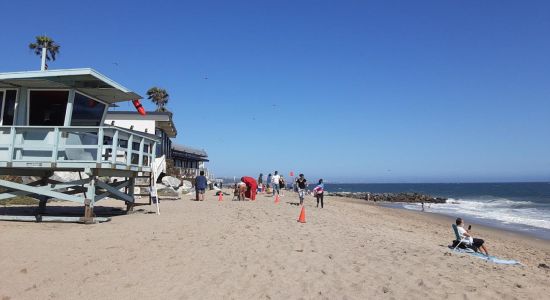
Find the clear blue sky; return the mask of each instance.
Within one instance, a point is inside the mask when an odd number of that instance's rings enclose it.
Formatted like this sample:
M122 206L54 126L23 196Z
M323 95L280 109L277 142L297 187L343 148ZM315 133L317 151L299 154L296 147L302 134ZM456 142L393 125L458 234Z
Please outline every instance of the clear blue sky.
M290 170L304 173L311 179L322 177L330 180L362 182L445 182L550 180L550 1L443 1L149 1L95 1L85 3L78 1L7 1L3 2L0 72L38 69L40 60L26 48L37 34L47 34L61 44L61 53L50 68L92 67L142 95L150 87L156 85L166 88L172 96L168 106L174 113L179 133L176 142L208 150L211 160L209 166L216 174L229 177L279 171L287 175Z

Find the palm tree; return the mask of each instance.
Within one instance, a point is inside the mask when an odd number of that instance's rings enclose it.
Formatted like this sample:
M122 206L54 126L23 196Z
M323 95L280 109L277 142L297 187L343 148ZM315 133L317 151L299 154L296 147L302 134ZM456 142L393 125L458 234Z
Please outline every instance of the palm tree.
M165 89L157 87L151 87L147 92L148 99L150 100L157 105L157 107L156 111L163 112L168 110L165 107L169 99L169 95Z
M40 36L36 36L36 43L29 43L29 48L34 51L35 55L42 56L42 49L44 48L46 49L45 58L42 59L42 69L44 70L45 60L50 61L55 61L56 56L59 52L60 46L54 40L47 36L44 35Z

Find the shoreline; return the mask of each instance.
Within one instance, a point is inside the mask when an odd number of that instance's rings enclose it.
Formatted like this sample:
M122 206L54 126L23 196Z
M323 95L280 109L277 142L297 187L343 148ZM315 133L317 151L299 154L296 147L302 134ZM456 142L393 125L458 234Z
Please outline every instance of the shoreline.
M472 224L472 232L477 232L491 236L498 236L501 238L512 238L518 240L526 240L539 246L547 247L550 251L550 237L546 239L542 237L533 235L526 233L489 225L473 220L467 219L465 224ZM443 223L448 224L450 234L452 234L451 224L455 224L455 219L451 216L434 212L424 212L402 208L382 205L378 205L378 207L390 210L395 210L424 217L430 220L437 220L438 223ZM367 203L367 205L371 205L376 206L376 204Z
M494 201L480 200L476 200L476 198L483 199L487 196L467 196L462 195L454 196L432 196L432 194L424 191L419 193L414 191L400 192L397 189L390 192L380 192L348 191L328 192L327 195L331 196L362 200L369 203L379 203L384 206L401 209L420 212L422 211L450 217L456 217L459 215L463 218L469 219L473 224L480 225L527 235L547 240L550 240L550 228L544 227L547 221L547 217L543 217L545 212L550 213L549 209L539 208L534 208L539 210L535 216L511 213L506 209L513 209L515 205L523 205L533 200L518 201L516 200L509 200L503 196L494 197ZM513 204L509 207L501 203L507 201ZM402 184L393 184L403 190ZM482 205L479 209L471 205ZM367 195L370 195L370 199L367 199ZM460 198L466 197L466 201ZM492 209L496 205L497 210Z
M404 214L408 216L416 216L414 217L425 219L426 223L434 221L438 224L449 227L449 237L453 236L451 225L455 223L455 218L451 216L435 212L430 212L426 211L424 212L391 205L396 203L378 203L370 202L360 199L341 197L339 197L332 200L347 202L352 202L377 208L378 209L386 211L389 215L400 215ZM478 232L494 234L500 236L510 237L516 239L524 239L547 247L550 252L550 239L546 239L541 237L536 236L495 226L491 226L474 220L467 219L465 224L472 224L475 231Z
M385 205L381 203L368 202L364 200L344 197L335 197L331 200L353 203L370 207L383 211L385 216L399 218L409 218L412 220L418 221L442 235L447 242L444 246L451 243L454 238L454 234L451 225L455 223L455 218L447 215L431 212L424 212ZM509 244L513 247L517 247L542 250L545 254L547 260L550 260L550 239L546 239L539 237L498 227L490 226L466 219L465 223L474 225L472 231L475 237L483 238L488 245L490 254L503 255L490 250L492 244ZM525 263L527 260L535 266L539 264L537 262L529 259L520 262Z
M512 224L507 224L497 220L489 219L484 219L473 216L468 216L468 223L475 224L475 225L516 234L529 236L537 239L549 241L550 243L550 229L543 228L521 224L514 223ZM387 207L392 209L396 209L419 213L436 215L437 216L442 216L447 218L454 223L456 217L446 213L430 211L428 207L423 213L421 210L411 209L404 207L407 203L396 203L387 202L383 203L378 203L382 206Z

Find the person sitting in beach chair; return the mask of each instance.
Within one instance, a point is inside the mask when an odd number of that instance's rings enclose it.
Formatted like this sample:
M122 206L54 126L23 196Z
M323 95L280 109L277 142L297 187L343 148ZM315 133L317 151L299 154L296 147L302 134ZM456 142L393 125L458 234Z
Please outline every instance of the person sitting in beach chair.
M456 225L454 224L452 226L457 240L453 242L453 250L459 247L464 248L468 248L472 249L477 252L481 248L485 254L485 255L489 256L488 252L484 244L484 240L482 239L474 238L469 231L463 228L463 222L462 218L456 218Z

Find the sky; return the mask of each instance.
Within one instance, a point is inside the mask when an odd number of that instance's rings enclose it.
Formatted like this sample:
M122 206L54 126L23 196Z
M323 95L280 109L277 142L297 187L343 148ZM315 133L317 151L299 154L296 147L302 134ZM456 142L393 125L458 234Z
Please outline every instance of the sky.
M231 177L278 171L288 176L290 171L304 174L312 181L322 178L334 182L445 182L550 181L550 1L471 0L393 1L123 1L20 1L2 2L2 23L0 55L0 72L39 69L40 60L27 48L36 35L47 34L61 45L60 53L49 69L91 67L141 95L153 86L165 87L171 96L167 108L173 112L178 134L174 142L207 150L209 158L208 168L218 176ZM118 110L133 110L132 104L123 104ZM144 101L148 111L155 108L149 101Z

